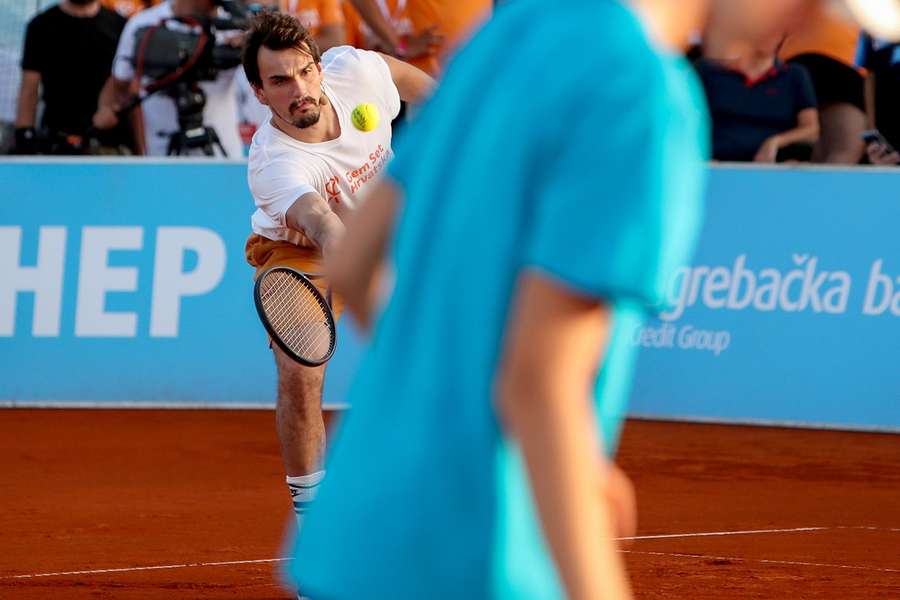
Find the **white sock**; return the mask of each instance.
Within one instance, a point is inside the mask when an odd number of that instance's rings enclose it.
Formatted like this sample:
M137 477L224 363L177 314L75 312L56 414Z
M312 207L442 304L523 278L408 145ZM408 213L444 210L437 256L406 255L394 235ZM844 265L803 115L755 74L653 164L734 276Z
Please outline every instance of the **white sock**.
M297 516L298 526L302 523L302 518L314 500L318 490L319 485L325 476L325 471L321 470L310 474L297 476L286 476L286 482L291 494L295 512Z

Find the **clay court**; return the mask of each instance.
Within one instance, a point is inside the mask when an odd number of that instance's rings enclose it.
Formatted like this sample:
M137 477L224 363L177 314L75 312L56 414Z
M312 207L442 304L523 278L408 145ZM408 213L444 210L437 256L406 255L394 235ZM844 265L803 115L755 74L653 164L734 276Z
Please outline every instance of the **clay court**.
M0 497L0 599L76 598L101 599L237 598L259 600L289 599L292 594L279 584L285 529L291 515L273 428L271 410L41 410L9 409L0 411L0 452L3 476ZM626 428L619 459L637 485L640 514L639 536L624 550L637 598L672 598L900 598L900 435L676 423L632 420Z

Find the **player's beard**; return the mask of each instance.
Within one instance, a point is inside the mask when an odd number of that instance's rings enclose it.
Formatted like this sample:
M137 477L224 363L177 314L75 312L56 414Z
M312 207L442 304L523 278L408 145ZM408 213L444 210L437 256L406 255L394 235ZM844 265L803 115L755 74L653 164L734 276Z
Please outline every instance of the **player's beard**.
M321 110L308 110L295 119L292 112L304 102L311 102L317 106L321 106L322 102L318 102L310 96L306 97L295 101L290 106L289 111L292 117L291 124L295 127L302 129L310 127L314 125L319 121L321 114Z

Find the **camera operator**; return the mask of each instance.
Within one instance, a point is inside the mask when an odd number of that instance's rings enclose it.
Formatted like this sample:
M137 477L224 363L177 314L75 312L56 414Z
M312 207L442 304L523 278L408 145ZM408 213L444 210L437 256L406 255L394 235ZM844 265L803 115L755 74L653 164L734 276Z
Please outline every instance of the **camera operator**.
M218 143L209 144L206 148L173 146L173 139L183 133L175 98L166 88L148 96L129 116L134 132L138 153L153 156L163 156L169 154L211 154L210 149L218 156L242 157L242 147L238 132L238 120L235 83L236 66L217 71L212 81L191 81L189 72L181 79L187 81L192 89L199 89L206 98L202 111L202 124L216 133ZM117 113L154 80L149 76L137 82L136 59L136 48L140 31L152 26L175 27L190 31L192 26L182 23L170 23L176 19L225 19L230 15L213 0L168 0L136 14L129 19L121 36L112 69L112 75L101 93L99 106L93 120L95 127L102 129L114 126L119 120ZM237 31L217 31L213 42L217 45L241 46L242 34Z
M16 154L82 154L88 152L89 144L86 138L100 93L110 69L119 37L125 24L125 18L101 5L99 0L65 0L35 16L28 24L21 63L22 74L15 125ZM116 146L127 141L123 131L110 131L102 140L105 145ZM40 89L44 106L40 127L37 127L37 112Z

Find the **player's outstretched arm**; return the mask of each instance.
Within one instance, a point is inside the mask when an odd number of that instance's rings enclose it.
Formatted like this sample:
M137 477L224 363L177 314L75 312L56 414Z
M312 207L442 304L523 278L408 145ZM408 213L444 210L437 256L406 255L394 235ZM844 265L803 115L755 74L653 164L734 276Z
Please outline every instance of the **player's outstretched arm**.
M300 196L285 213L285 220L288 227L302 233L316 244L325 256L329 256L344 233L344 226L337 214L332 211L326 200L316 192L310 192Z
M398 191L390 181L386 179L379 182L367 200L350 218L347 225L347 232L334 252L326 258L326 272L335 290L342 294L347 308L362 328L369 329L378 298L386 248L393 225L395 210L398 200Z
M389 67L393 81L398 90L401 100L413 103L418 103L426 99L432 92L436 84L435 80L423 71L405 62L383 53L379 53Z
M610 332L610 311L596 300L582 296L540 273L528 271L520 278L508 326L498 381L498 412L505 431L516 441L521 449L546 539L557 566L568 598L573 600L630 598L629 586L622 561L615 548L611 511L602 491L606 484L606 468L597 468L602 454L591 394L597 366Z

